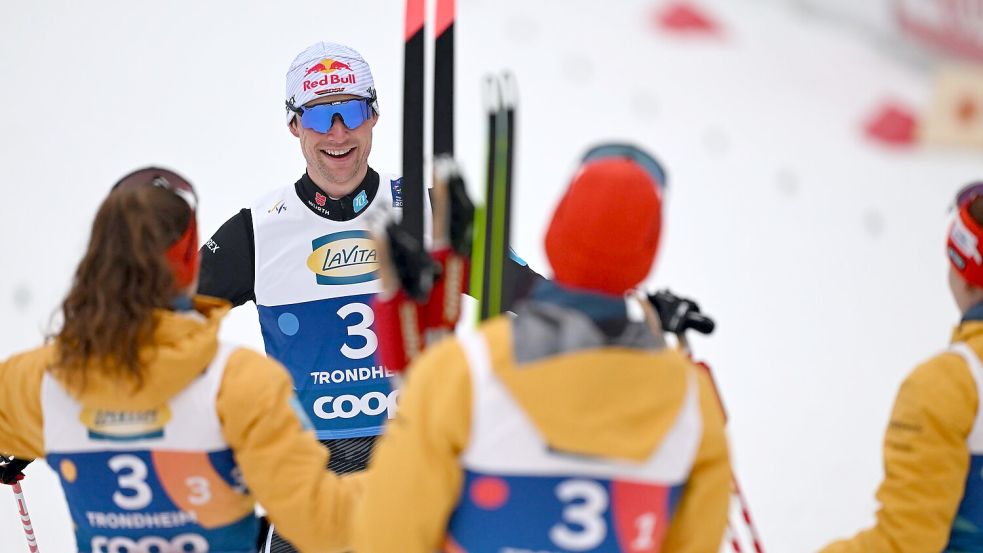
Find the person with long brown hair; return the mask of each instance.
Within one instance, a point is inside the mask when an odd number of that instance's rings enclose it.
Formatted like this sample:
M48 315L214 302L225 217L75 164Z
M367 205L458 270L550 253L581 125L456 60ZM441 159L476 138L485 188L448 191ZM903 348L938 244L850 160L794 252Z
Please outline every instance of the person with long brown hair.
M231 306L226 301L195 295L198 271L197 197L188 181L172 171L146 167L119 180L98 210L88 246L62 306L64 322L47 344L0 362L0 450L24 460L43 457L60 476L73 521L79 552L126 551L255 552L259 525L254 513L257 500L282 534L302 551L341 551L348 547L350 508L359 493L359 480L339 477L325 468L329 453L315 438L305 415L298 410L290 376L277 362L249 349L233 347L217 339L219 325Z

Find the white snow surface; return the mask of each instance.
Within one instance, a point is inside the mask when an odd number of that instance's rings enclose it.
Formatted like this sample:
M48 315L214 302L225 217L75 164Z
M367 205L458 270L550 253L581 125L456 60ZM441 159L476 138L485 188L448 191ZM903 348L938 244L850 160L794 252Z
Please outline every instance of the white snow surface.
M517 0L461 0L458 13L457 146L473 191L480 190L484 154L480 80L486 72L510 68L521 88L514 199L514 247L535 268L548 273L541 240L554 204L585 147L604 139L632 140L656 152L668 168L670 196L658 267L647 284L695 297L719 325L713 337L693 339L694 350L713 365L729 414L734 463L769 552L807 552L873 523L875 489L882 476L881 441L898 384L917 363L945 347L958 314L946 288L944 244L948 203L960 185L983 176L980 153L880 146L863 138L861 122L887 99L926 111L932 94L931 74L883 51L853 30L810 16L802 1L708 0L701 2L726 28L721 39L668 37L650 23L660 1ZM6 3L0 22L0 186L8 200L0 221L4 261L0 283L0 358L41 342L86 243L94 211L114 180L140 165L163 164L186 174L198 186L203 239L260 193L295 180L304 169L299 148L283 124L283 78L289 62L304 46L321 39L347 43L361 52L373 68L382 107L370 164L383 172L400 168L403 2L191 2L142 3L44 0ZM68 512L53 471L36 462L24 486L42 552L64 552L74 548ZM26 552L12 494L0 488L0 532L3 552ZM262 348L254 307L237 308L223 329L225 337ZM891 23L884 10L845 0L827 4L883 30Z

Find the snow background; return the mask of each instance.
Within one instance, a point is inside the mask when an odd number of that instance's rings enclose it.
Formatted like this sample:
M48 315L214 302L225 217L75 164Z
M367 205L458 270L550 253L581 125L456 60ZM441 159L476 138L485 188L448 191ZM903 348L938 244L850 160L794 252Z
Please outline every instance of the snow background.
M541 241L553 205L585 148L603 139L632 140L656 152L670 171L668 221L656 273L649 283L695 297L719 324L715 336L693 339L695 351L713 364L730 417L733 460L769 552L808 552L873 522L874 492L882 475L880 443L897 385L914 365L945 346L958 314L945 285L944 239L948 203L960 185L983 176L980 153L885 147L863 138L862 123L884 100L896 100L925 112L932 94L932 66L890 40L894 31L885 0L705 0L700 3L726 28L721 38L673 37L656 30L651 19L659 0L539 0L460 0L457 29L457 150L476 194L480 187L484 153L480 88L483 74L507 68L516 73L521 91L513 236L515 249L534 267L547 272ZM295 53L322 38L355 46L372 66L382 106L370 163L379 170L399 170L400 158L403 3L394 0L350 2L166 2L40 0L0 4L0 186L9 200L0 220L3 265L0 280L0 358L40 343L85 246L92 215L110 185L130 169L153 163L176 168L197 184L203 238L262 192L295 180L304 168L301 153L283 123L283 76ZM24 487L42 552L73 551L70 519L53 471L36 462ZM0 489L0 552L26 552L11 494ZM227 338L261 347L254 307L236 309L223 330Z

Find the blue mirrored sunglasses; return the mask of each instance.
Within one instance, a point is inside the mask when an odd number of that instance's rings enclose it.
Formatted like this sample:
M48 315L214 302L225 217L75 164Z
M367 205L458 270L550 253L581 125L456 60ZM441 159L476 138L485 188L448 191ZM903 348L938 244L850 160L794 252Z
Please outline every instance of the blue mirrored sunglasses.
M371 117L372 113L371 103L369 99L358 98L322 104L306 107L295 107L289 101L287 104L288 108L299 115L301 124L305 128L311 129L321 133L327 133L332 126L335 116L339 116L346 127L350 130L355 130Z
M664 168L654 157L637 147L629 144L614 143L598 145L592 148L583 156L582 163L613 157L630 159L636 163L658 183L661 189L665 189L667 185L667 177Z

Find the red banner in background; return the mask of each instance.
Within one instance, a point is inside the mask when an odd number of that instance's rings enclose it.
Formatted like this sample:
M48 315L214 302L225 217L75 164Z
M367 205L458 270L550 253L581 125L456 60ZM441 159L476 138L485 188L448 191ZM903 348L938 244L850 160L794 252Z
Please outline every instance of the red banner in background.
M894 0L894 12L897 23L904 33L922 43L949 55L983 64L983 0Z

